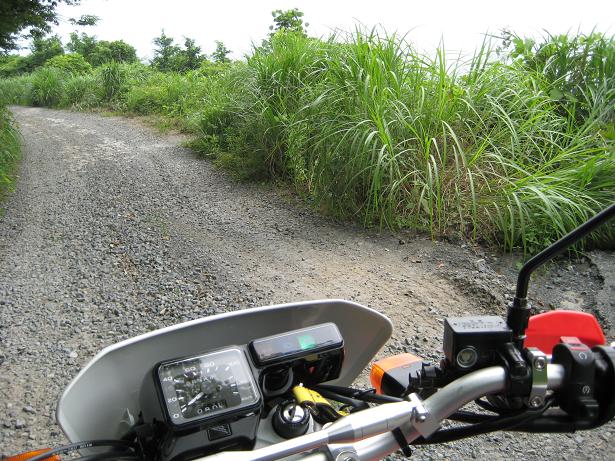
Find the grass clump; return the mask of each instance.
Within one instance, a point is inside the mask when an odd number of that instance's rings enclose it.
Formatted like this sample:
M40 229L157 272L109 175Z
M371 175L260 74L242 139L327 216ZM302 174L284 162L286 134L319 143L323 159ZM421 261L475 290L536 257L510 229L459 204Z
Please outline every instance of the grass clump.
M31 85L29 98L30 104L37 106L50 107L57 106L60 102L63 96L65 80L67 76L63 70L53 67L44 67L37 70L31 74Z
M29 76L22 76L20 77L13 77L5 79L0 79L0 107L13 104L20 105L32 105L31 98L30 99L32 84L32 78Z
M89 74L83 75L74 75L66 79L63 89L63 93L59 103L59 107L66 107L78 110L83 110L96 107L101 103L101 93L97 84L96 76Z
M154 73L149 75L138 85L132 86L128 91L125 98L126 109L130 112L141 114L163 114L173 116L179 116L184 115L185 99L194 96L194 90L195 80L187 76L175 73Z
M116 62L111 62L102 66L101 66L98 74L102 89L102 99L107 102L111 102L119 97L125 87L126 74L124 66L122 66Z
M12 117L6 108L0 106L0 200L4 197L6 193L12 190L14 182L14 174L20 155L20 139L17 131L14 127Z

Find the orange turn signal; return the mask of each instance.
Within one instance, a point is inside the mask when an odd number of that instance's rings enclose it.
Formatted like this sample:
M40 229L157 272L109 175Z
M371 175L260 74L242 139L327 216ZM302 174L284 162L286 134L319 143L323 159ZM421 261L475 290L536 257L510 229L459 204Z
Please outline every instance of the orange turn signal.
M50 451L50 448L44 448L46 449L41 449L33 451L23 453L5 458L4 457L4 461L26 461L34 457L45 453L46 452ZM52 455L44 459L46 461L61 461L60 456L56 455Z
M407 353L401 354L385 358L374 363L371 368L370 377L371 384L375 388L377 393L387 395L399 397L403 395L409 384L410 374L414 374L421 369L423 358Z

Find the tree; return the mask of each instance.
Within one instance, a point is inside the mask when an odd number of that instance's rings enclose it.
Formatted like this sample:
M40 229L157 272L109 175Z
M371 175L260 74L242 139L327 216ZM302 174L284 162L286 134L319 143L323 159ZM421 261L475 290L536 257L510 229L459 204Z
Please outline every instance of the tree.
M64 54L64 49L59 36L55 35L48 38L34 37L30 48L32 53L24 58L24 71L29 72L40 66L53 57Z
M303 35L307 34L306 28L310 25L308 23L304 23L302 18L305 14L296 8L292 9L286 10L274 10L272 13L274 24L270 28L274 33L281 30L299 33Z
M211 56L214 62L219 63L223 63L230 62L230 60L227 56L231 53L231 50L227 49L223 42L219 41L215 41L216 45L216 49Z
M98 66L113 61L120 63L132 63L137 61L136 49L122 40L108 41L102 40L96 43L96 47L90 58L90 61L93 66Z
M26 58L22 56L16 55L0 55L0 78L7 78L15 76L20 74L24 72Z
M44 65L46 67L52 67L64 70L65 71L74 75L81 75L91 73L92 67L84 58L82 55L74 53L70 54L58 55L46 61Z
M0 52L5 53L10 50L14 50L18 48L17 41L20 37L20 33L26 29L30 28L29 33L24 35L35 37L41 37L51 29L50 25L58 23L56 8L61 2L70 5L78 4L80 0L2 0L0 3Z
M197 69L206 58L201 52L201 48L197 46L195 40L190 38L185 38L183 50L180 46L173 44L173 38L166 36L163 29L161 36L155 38L153 42L156 47L154 51L154 57L151 62L151 65L161 71L169 71L184 72Z
M171 37L167 37L163 29L161 35L153 39L153 43L155 46L154 53L154 57L151 62L152 66L162 71L167 71L174 70L174 61L181 50L177 45L173 45L174 39Z
M201 53L201 48L197 46L195 40L187 37L186 36L184 44L185 49L180 52L183 57L182 62L182 70L193 70L198 69L201 63L204 59L204 57Z
M77 26L93 26L97 24L100 19L98 16L92 15L82 15L81 17L77 18L70 18L69 21L72 25Z
M70 39L66 46L67 50L72 53L77 53L81 55L91 64L90 60L90 56L95 52L97 45L97 41L95 36L91 36L84 33L79 34L75 31L70 34Z
M132 63L138 60L135 48L131 45L127 43L122 40L116 40L109 42L99 42L101 43L105 43L110 50L111 55L112 59L117 62Z
M112 61L130 63L137 61L136 49L122 40L111 41L97 40L95 36L91 36L84 33L78 34L74 32L70 34L70 40L66 46L67 50L73 53L81 54L92 66L97 67L108 62Z

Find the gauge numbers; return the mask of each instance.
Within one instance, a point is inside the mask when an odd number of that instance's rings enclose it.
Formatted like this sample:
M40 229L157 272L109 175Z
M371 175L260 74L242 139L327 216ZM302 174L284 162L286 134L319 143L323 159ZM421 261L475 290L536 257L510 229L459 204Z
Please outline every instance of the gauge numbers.
M194 364L188 363L180 376L174 377L175 390L181 412L185 418L191 418L214 411L237 406L241 404L241 398L231 365L227 364L218 365L214 363L201 367L199 363Z
M209 418L244 408L252 408L260 402L260 396L243 352L235 347L221 351L161 364L158 369L158 375L168 415L171 422L177 425Z

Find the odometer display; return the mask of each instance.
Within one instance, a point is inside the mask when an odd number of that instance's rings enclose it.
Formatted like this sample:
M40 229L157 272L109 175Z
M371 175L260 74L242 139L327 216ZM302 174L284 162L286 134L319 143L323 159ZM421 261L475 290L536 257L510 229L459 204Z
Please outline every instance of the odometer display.
M243 351L237 348L230 348L224 350L193 357L163 363L158 366L157 373L169 421L176 426L216 417L228 413L235 413L242 409L252 409L260 403L260 395Z

